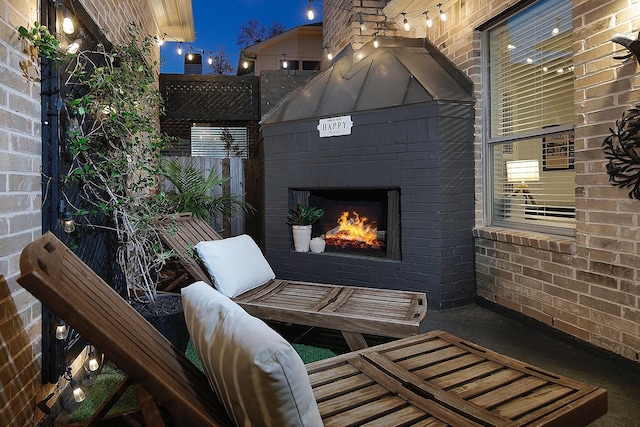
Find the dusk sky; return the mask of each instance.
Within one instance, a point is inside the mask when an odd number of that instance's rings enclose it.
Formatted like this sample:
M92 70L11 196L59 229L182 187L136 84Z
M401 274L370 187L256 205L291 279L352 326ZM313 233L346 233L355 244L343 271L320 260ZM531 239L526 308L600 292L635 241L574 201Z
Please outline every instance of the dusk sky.
M308 0L192 0L196 39L193 43L183 43L183 56L192 47L193 52L200 53L204 50L203 65L205 66L209 51L216 50L219 46L224 46L234 71L237 66L240 49L237 42L240 26L247 23L249 19L256 19L267 28L274 22L281 23L287 30L296 26L322 21L321 9L322 5L318 0L311 3L316 15L314 21L309 21L306 17ZM177 54L178 43L168 41L161 47L161 73L184 73L184 58Z

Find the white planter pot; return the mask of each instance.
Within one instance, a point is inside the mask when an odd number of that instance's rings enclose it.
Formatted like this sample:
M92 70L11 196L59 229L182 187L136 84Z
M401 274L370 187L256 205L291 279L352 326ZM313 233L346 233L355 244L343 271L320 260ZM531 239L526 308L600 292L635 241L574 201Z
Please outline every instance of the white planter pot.
M316 237L310 240L310 248L311 252L316 253L320 253L324 252L326 244L326 243L322 237Z
M310 248L309 244L311 239L312 225L292 225L292 231L293 235L294 247L295 251L300 252L308 252Z

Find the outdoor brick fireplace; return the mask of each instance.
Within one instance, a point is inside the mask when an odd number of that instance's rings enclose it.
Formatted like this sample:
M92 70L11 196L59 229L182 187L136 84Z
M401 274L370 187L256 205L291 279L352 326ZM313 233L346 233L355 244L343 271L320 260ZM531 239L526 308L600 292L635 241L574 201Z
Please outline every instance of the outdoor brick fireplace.
M420 40L382 39L380 49L360 49L360 60L351 52L344 53L334 65L288 98L263 119L265 166L265 242L266 256L277 275L283 278L382 288L426 291L430 308L445 308L468 303L475 294L473 234L474 220L473 129L473 102L470 82L430 46L425 47ZM290 228L285 221L289 209L298 203L322 207L326 215L314 226L313 236L325 235L328 249L322 254L294 252ZM346 213L352 220L366 218L379 242L370 245L330 244L326 237L338 231L340 217ZM353 123L349 134L321 138L318 119L349 115Z

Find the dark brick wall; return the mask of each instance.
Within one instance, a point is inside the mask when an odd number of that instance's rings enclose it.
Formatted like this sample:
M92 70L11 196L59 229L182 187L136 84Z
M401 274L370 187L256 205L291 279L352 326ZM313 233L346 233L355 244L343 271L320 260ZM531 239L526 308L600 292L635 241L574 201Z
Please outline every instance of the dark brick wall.
M474 222L473 138L473 110L472 106L440 104L436 102L351 115L354 123L351 135L320 139L317 129L318 119L301 122L280 123L263 127L265 157L266 255L277 275L284 278L383 288L426 291L431 308L440 309L468 303L475 296L474 255L472 233ZM345 189L356 188L399 188L401 193L401 245L402 257L400 261L330 253L316 254L295 252L292 248L291 232L284 220L290 206L290 189L314 189L328 187Z

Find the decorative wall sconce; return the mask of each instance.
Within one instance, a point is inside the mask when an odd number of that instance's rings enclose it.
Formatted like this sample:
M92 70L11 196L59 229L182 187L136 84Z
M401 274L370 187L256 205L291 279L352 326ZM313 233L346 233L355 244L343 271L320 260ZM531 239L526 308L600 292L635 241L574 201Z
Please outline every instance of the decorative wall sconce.
M638 38L634 39L631 37L620 34L615 34L610 40L623 46L627 49L629 53L625 55L619 56L614 56L614 59L621 60L625 60L634 55L640 65L640 40L637 39L640 38L640 32Z
M640 105L631 109L624 113L622 119L616 121L615 129L610 129L611 133L603 142L605 156L608 161L606 168L609 175L609 180L612 185L622 188L631 188L628 194L630 198L634 198L640 200L640 136Z

